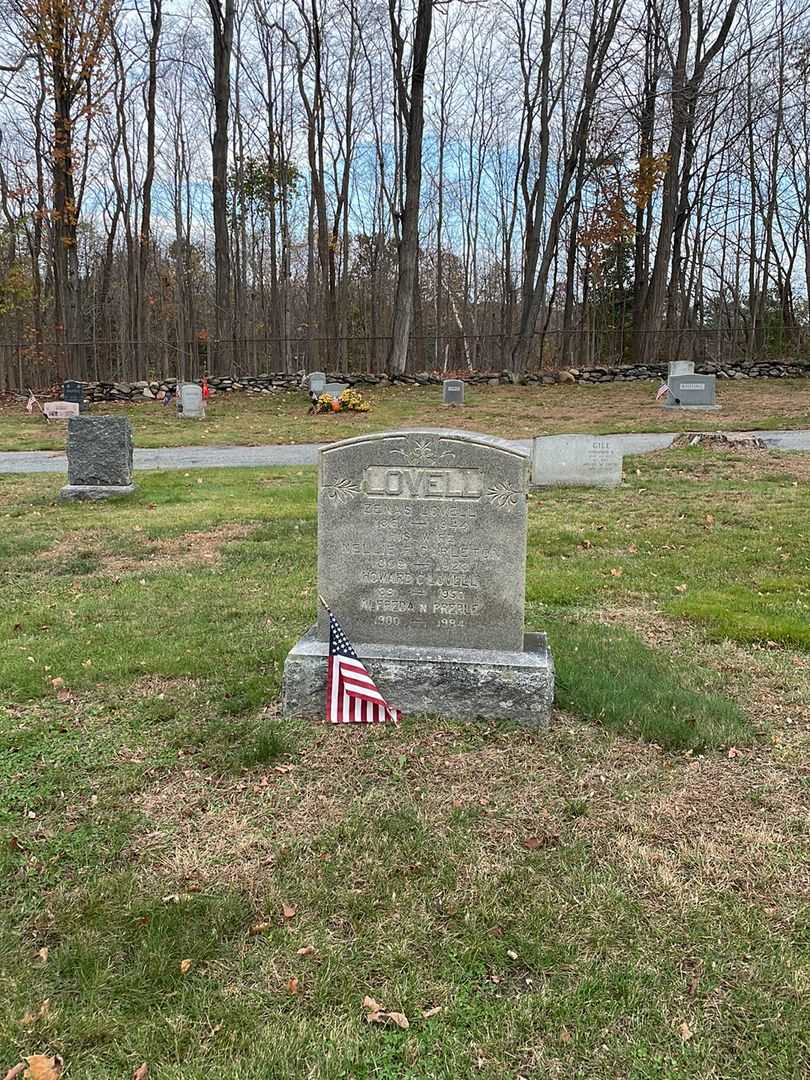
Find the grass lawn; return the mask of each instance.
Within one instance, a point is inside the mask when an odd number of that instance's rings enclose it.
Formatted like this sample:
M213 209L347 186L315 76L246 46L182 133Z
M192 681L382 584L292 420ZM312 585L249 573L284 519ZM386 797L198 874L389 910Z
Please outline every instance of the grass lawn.
M720 381L717 393L722 412L673 414L654 402L656 382L617 383L594 386L487 387L468 388L464 407L451 409L441 406L441 387L405 387L367 391L374 408L370 413L308 416L305 394L283 393L273 396L238 394L211 397L206 421L182 421L156 401L133 405L94 405L94 413L131 416L137 447L155 447L181 445L250 445L329 442L354 435L412 426L454 426L510 438L522 438L542 434L591 431L596 433L685 430L777 429L810 427L810 380L773 380ZM0 405L0 450L63 449L66 425L26 414L22 403Z
M316 611L314 470L229 470L141 474L139 494L121 504L57 504L59 476L0 477L0 686L0 1077L28 1054L61 1054L68 1078L128 1078L145 1061L151 1080L209 1080L213 1077L396 1080L799 1078L808 1076L810 952L808 829L810 702L810 465L807 456L757 452L736 456L693 448L626 460L626 483L615 492L562 490L531 496L526 624L549 631L559 672L558 707L548 733L409 716L400 729L348 730L282 720L277 702L284 656ZM365 996L409 1022L368 1023Z

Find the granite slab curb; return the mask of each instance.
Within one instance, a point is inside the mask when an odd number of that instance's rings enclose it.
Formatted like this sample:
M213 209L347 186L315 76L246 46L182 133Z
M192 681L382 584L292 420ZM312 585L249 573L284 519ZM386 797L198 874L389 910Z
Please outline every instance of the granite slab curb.
M354 648L390 704L408 715L428 714L463 720L510 720L525 726L540 728L548 726L554 693L554 668L545 633L526 633L523 651L515 652L475 649L439 648L354 643ZM328 642L319 639L314 625L296 644L286 658L283 679L283 711L285 716L322 719L325 713Z
M136 484L122 485L75 485L67 484L59 491L59 498L63 500L96 501L127 496L133 494L137 489Z

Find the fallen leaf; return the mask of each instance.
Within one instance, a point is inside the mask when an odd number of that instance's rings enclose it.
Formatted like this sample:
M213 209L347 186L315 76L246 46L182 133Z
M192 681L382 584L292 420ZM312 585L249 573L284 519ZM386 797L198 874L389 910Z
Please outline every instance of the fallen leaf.
M383 1011L382 1006L372 998L366 995L363 1000L363 1007L370 1013L379 1013Z
M20 1062L9 1070L3 1079L4 1080L17 1080L22 1074L26 1068L26 1062Z
M251 926L249 931L251 935L257 935L267 932L271 927L271 923L266 921L260 921Z
M741 752L737 748L732 746L728 749L727 756L729 758L736 758L741 756Z
M43 963L47 963L49 956L49 948L46 946L39 949L37 955L41 959Z
M179 965L180 973L184 976L189 973L193 966L193 961L187 958L182 960L181 960Z
M560 1041L565 1044L571 1043L572 1039L571 1034L565 1026L563 1026L560 1033Z
M316 950L315 950L314 946L309 945L298 949L296 955L301 956L309 956L314 954Z
M683 1042L687 1042L694 1036L686 1020L679 1025L679 1034Z
M284 903L282 906L282 911L284 919L290 919L294 917L297 913L297 909L295 906Z
M61 703L70 703L73 699L72 695L70 691L66 689L62 689L57 692L57 700Z
M149 1069L148 1064L145 1062L134 1070L132 1080L144 1080L148 1077Z
M403 1013L384 1010L382 1006L375 1000L366 995L363 1000L363 1006L366 1010L366 1022L371 1023L385 1024L389 1022L404 1030L410 1027L407 1017Z
M687 584L683 583L675 586L675 590L680 593L684 593L687 589Z
M529 850L536 850L542 846L542 842L538 836L531 836L526 838L522 841L522 845Z
M437 1006L426 1010L422 1011L422 1019L429 1019L437 1015L443 1011L443 1007Z
M299 986L299 982L298 978L293 976L289 979L287 984L287 988L290 994L297 994Z
M610 575L617 578L623 575L623 569L620 567L615 567L610 570Z
M408 1029L410 1025L408 1019L403 1013L397 1012L390 1012L386 1014L388 1019L401 1029Z
M518 960L518 955L516 951L509 949L511 950L507 950L507 957L514 961Z
M45 999L40 1005L36 1012L26 1012L21 1021L21 1025L29 1028L33 1026L40 1020L46 1016L50 1008L50 999Z
M64 1065L63 1059L57 1055L52 1057L44 1055L32 1055L26 1059L28 1066L23 1075L25 1080L58 1080Z
M638 550L637 546L633 543L631 543L627 550L629 554L637 554Z
M56 677L51 679L51 684L54 689L59 689L65 686L63 677Z

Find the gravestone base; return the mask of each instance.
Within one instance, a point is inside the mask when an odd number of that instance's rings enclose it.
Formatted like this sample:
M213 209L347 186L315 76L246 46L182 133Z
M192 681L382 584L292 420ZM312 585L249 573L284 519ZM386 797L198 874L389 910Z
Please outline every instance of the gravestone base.
M59 495L60 500L87 500L98 501L113 498L127 496L134 493L136 489L136 484L122 485L77 485L67 484L60 490Z
M665 401L663 405L664 408L672 410L695 411L719 411L721 407L719 404L691 404L669 403Z
M368 669L380 691L392 706L407 714L428 714L463 720L511 720L526 726L543 727L548 725L554 694L554 666L545 633L527 633L524 638L524 650L518 652L491 650L353 643L355 650ZM316 627L312 627L296 644L286 658L283 683L283 709L285 716L324 717L329 642L318 638Z

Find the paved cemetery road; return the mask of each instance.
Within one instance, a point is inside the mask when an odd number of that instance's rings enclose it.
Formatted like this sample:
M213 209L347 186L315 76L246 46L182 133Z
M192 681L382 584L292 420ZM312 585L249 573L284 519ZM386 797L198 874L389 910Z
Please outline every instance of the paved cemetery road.
M134 450L134 466L136 471L193 469L197 468L314 465L317 460L318 444L298 444L249 447L184 447ZM0 452L0 473L66 473L66 460L64 453L51 451ZM638 454L664 448L675 438L675 433L649 434L602 435L625 454ZM765 431L757 433L772 449L810 451L810 430ZM513 446L530 451L530 440L515 440Z

